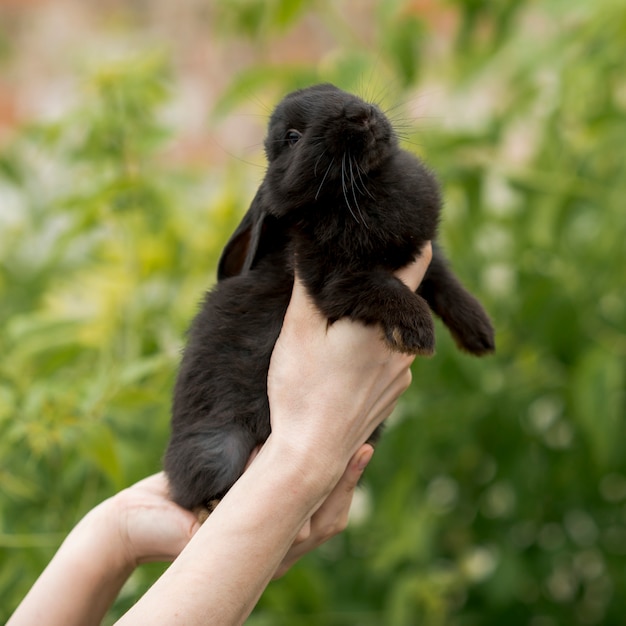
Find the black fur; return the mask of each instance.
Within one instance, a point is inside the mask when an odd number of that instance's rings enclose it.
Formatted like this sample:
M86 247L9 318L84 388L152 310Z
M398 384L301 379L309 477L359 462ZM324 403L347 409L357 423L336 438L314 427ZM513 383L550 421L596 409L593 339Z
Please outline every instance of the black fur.
M267 439L270 427L266 382L269 361L291 294L294 265L315 302L331 323L343 317L381 326L390 348L409 353L432 354L435 342L431 309L444 320L460 348L479 356L494 349L493 330L487 314L450 271L438 245L426 276L416 294L393 276L393 272L416 259L426 241L435 239L440 209L439 189L434 177L416 157L399 148L395 134L385 115L376 107L331 85L319 85L289 94L273 112L265 145L269 164L266 175L246 215L225 248L218 269L218 281L193 322L175 388L171 438L164 463L175 501L189 509L222 497L240 475L253 448Z

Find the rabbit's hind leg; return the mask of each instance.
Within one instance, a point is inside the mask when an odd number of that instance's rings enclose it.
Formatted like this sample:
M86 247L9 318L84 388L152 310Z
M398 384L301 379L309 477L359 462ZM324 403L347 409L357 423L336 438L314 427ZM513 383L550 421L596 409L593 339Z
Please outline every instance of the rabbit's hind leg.
M193 509L199 507L208 507L210 511L215 506L214 501L222 498L243 472L255 444L252 434L232 424L223 428L208 427L181 434L171 440L164 459L164 467L169 480L172 499L184 508Z

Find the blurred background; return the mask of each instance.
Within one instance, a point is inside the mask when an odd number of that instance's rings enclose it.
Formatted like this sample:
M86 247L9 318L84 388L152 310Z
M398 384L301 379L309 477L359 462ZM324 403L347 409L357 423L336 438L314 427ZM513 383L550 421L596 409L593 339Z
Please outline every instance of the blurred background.
M459 353L440 324L436 357L415 361L413 382L378 447L355 505L350 528L269 586L248 624L303 626L501 626L619 625L626 619L626 309L623 296L626 270L626 4L621 0L187 0L171 1L1 0L0 5L0 598L0 623L9 616L73 525L99 501L158 469L168 435L171 388L186 329L203 291L213 283L216 258L264 175L262 143L269 111L290 88L326 80L382 104L401 130L407 146L438 172L446 200L440 238L459 276L492 314L497 330L498 354L478 360ZM142 565L126 586L105 623L113 623L165 567Z

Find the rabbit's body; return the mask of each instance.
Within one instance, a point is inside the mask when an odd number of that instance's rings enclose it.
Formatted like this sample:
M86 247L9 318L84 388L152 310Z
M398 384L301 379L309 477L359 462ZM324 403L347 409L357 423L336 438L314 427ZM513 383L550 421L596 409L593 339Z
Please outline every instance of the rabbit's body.
M226 247L218 271L219 282L206 299L191 327L175 390L171 440L164 460L174 500L189 509L223 496L240 475L253 448L264 442L271 430L266 385L270 357L292 292L294 266L315 302L331 323L343 317L381 326L390 348L404 352L430 354L434 348L434 331L430 308L444 319L461 348L478 355L494 350L493 329L480 304L466 291L448 269L439 248L435 245L433 260L416 295L392 275L417 257L426 241L435 239L440 207L439 191L434 177L416 157L400 149L390 123L378 108L330 85L320 85L292 93L281 102L271 117L266 145L268 171L246 216Z

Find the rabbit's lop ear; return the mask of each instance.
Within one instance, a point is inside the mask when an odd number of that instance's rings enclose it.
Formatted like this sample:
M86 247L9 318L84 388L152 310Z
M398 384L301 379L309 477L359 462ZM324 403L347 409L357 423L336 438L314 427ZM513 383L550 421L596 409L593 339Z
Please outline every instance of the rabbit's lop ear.
M261 190L259 190L253 200L248 210L223 250L218 266L217 278L221 280L244 273L250 270L267 250L269 241L274 240L270 233L276 229L272 225L276 220L269 216L263 206L261 198Z

